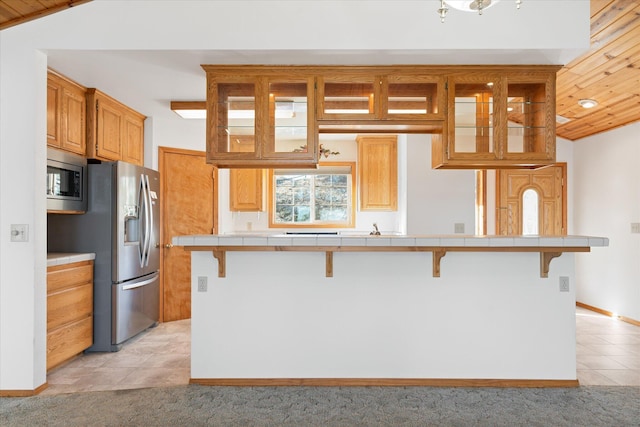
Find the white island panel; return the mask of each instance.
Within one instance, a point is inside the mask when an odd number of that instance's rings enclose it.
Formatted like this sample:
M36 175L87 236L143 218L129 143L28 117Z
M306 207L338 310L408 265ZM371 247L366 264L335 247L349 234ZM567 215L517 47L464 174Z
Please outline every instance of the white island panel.
M333 254L333 277L325 277L324 252L226 252L226 277L218 278L218 264L211 251L192 251L192 379L364 378L576 380L575 330L574 254L564 253L550 264L549 278L540 278L538 252L448 252L441 262L442 277L434 278L431 273L432 252L342 252ZM559 276L569 276L570 292L559 292ZM207 277L208 292L197 292L198 276Z

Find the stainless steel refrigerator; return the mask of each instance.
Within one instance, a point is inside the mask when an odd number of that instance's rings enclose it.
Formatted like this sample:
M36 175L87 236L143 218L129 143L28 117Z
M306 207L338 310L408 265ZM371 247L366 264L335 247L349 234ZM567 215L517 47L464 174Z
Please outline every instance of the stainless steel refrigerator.
M48 214L48 252L92 252L96 254L94 269L94 344L86 351L118 351L126 340L146 329L157 324L159 311L159 173L153 170L118 161L88 164L88 208L86 214L76 215Z

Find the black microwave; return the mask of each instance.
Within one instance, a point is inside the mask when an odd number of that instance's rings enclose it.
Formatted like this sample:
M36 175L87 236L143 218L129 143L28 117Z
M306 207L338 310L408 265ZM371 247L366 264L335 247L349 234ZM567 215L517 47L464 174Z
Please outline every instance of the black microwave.
M47 182L46 186L47 196L47 211L53 213L83 213L87 211L88 202L87 191L87 160L81 156L59 150L47 148Z

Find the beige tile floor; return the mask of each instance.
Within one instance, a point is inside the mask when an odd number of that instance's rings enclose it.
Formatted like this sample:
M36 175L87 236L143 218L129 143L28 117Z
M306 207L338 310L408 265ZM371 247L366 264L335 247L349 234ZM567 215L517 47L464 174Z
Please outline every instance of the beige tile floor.
M115 353L87 353L79 356L68 363L48 373L48 387L40 395L48 395L74 392L131 389L188 384L190 377L190 320L161 323L155 328L146 331L126 343L120 351ZM640 327L616 320L582 308L576 308L577 375L581 385L607 385L640 386Z

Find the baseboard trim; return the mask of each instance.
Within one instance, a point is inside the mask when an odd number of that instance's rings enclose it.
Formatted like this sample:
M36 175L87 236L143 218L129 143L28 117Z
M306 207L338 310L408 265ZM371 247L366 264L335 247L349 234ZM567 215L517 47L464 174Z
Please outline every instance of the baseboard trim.
M632 324L636 326L640 326L640 321L630 318L624 316L620 316L616 315L612 312L580 302L576 302L576 306L605 315L609 317L616 318L622 321Z
M43 391L48 387L48 383L45 383L38 387L34 390L0 390L0 397L31 397L37 395Z
M190 384L210 386L259 387L288 386L343 387L367 387L371 386L382 387L489 387L512 388L570 388L579 386L578 380L542 380L520 379L463 379L415 378L408 379L398 378L190 378Z

